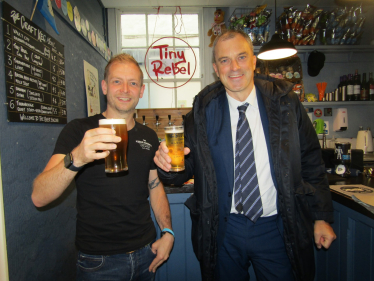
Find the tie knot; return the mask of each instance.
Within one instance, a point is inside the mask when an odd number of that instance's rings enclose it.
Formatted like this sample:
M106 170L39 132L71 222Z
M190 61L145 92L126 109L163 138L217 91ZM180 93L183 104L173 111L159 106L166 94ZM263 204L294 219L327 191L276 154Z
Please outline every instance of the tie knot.
M240 113L244 113L244 115L249 105L250 104L246 102L246 103L242 105L237 107L237 108L239 112Z

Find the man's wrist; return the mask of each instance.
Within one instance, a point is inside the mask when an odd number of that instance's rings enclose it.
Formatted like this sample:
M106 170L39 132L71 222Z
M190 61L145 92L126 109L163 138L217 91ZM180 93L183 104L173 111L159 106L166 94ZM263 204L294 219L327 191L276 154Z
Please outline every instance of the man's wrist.
M164 234L168 233L171 234L175 239L175 234L174 233L171 229L167 228L164 228L161 232L161 238Z

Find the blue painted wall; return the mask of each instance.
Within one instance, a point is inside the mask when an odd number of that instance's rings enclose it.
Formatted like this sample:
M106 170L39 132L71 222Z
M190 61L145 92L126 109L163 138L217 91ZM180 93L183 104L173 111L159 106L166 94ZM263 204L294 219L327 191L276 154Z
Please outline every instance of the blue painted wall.
M48 208L42 209L35 208L31 201L32 181L44 168L52 154L57 137L64 125L23 123L7 122L6 92L5 88L4 51L1 47L0 56L0 104L2 108L0 112L0 145L2 174L8 259L10 281L31 280L45 281L58 280L74 280L75 272L75 247L74 243L76 210L75 208L76 196L74 188L65 194L64 200L60 200ZM67 113L68 121L87 116L84 78L83 59L98 69L99 79L103 78L106 62L102 56L69 24L55 11L55 21L61 35L57 35L38 10L36 9L33 22L65 46L65 59L67 105ZM70 1L77 4L80 11L94 26L97 31L104 35L103 11L98 1L88 0ZM30 18L35 0L9 0L8 3L28 18ZM3 22L0 20L0 45L3 46ZM105 100L101 91L101 109L105 108Z

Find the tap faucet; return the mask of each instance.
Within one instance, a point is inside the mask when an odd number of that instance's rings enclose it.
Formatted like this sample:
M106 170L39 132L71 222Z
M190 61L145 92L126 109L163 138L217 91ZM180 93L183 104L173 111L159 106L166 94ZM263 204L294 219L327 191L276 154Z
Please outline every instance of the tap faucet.
M174 124L174 122L171 122L171 115L168 115L168 119L169 119L168 125L170 126Z
M156 115L156 121L155 125L156 127L156 131L158 131L159 124L160 126L161 124L159 121L159 117L160 116Z
M149 124L146 122L145 121L145 116L144 115L142 116L143 120L143 125L145 125L145 126Z

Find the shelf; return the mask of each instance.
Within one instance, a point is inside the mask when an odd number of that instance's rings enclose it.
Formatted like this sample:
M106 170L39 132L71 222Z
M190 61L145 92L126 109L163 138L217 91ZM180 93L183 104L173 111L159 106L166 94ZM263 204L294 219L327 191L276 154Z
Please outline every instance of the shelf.
M323 107L336 105L343 106L341 105L348 106L374 106L374 101L326 101L322 102L303 102L301 103L305 106L303 107L312 107L319 106Z
M313 51L316 50L320 51L324 53L335 53L340 52L338 53L355 52L374 53L374 45L310 45L306 46L295 46L299 53L308 53ZM257 53L261 47L262 46L254 46L254 52Z

